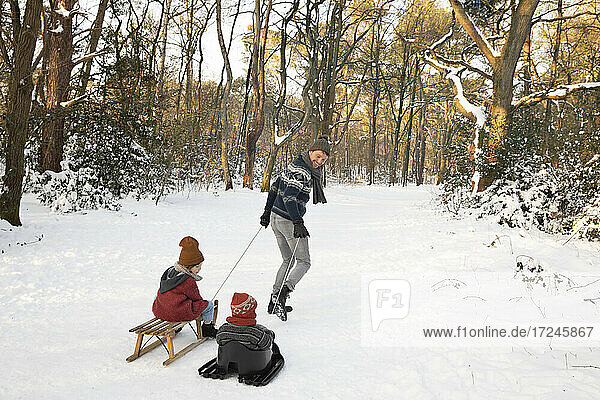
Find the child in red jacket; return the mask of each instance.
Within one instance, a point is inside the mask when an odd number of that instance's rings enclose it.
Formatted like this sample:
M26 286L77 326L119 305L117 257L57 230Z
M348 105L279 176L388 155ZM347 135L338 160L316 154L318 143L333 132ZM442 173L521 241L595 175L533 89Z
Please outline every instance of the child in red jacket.
M201 316L203 321L202 332L203 337L216 337L216 330L212 322L214 306L212 301L204 300L200 294L196 282L202 279L198 274L205 258L198 248L198 241L190 236L185 236L178 245L182 248L178 262L173 266L168 268L162 275L158 292L153 304L152 311L156 317L168 321L187 321L194 320Z

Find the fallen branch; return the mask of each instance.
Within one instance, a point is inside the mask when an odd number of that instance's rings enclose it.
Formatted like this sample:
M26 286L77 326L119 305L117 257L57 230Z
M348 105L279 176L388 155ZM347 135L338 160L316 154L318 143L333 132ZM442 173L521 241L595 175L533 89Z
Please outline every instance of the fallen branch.
M586 287L591 285L599 281L600 281L600 279L598 279L594 281L584 285L580 286L572 287L567 289L567 291L571 290L572 289L577 289Z

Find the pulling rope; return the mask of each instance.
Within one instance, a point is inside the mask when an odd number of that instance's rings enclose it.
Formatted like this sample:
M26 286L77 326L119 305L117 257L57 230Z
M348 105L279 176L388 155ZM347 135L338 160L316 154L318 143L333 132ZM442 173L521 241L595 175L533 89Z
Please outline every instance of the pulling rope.
M277 301L279 301L280 294L284 285L284 284L287 279L291 265L294 260L295 253L299 243L300 238L298 238L288 265L286 269L286 271L282 281L282 283L277 294Z
M262 226L261 226L248 245L231 270L216 292L211 300L213 302L218 293L221 289L230 276L241 260L255 239L261 231L263 229Z

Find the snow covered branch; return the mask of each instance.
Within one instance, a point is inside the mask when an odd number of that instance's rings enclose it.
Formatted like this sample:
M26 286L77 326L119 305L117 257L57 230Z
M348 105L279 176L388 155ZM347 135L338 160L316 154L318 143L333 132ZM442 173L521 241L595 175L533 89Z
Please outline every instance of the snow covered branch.
M67 108L73 105L82 101L87 98L87 95L84 95L80 96L65 102L61 102L60 105L61 107L66 108Z
M75 10L66 10L63 6L63 5L59 3L57 8L52 11L64 18L70 18Z
M88 54L74 61L73 62L73 66L74 66L87 61L91 59L108 53L108 50L105 49L100 51Z
M444 36L436 42L431 45L429 49L433 51L434 50L446 41L450 39L453 34L453 26L451 26L449 32Z
M474 105L465 98L462 83L460 77L460 73L464 70L457 68L451 68L445 78L452 82L455 95L454 104L461 113L475 123L480 130L485 123L486 119L485 109Z
M448 65L461 66L471 71L476 73L489 80L493 80L492 79L491 75L478 68L471 65L464 60L455 60L447 58L437 54L434 50L452 37L453 33L454 26L451 26L449 32L440 39L431 45L427 50L427 56L434 58ZM440 67L446 72L449 70L445 65ZM435 66L429 62L435 68L439 70L438 66Z
M304 111L304 110L299 108L290 106L286 104L283 104L283 107L288 110L293 111L295 111L303 113Z
M453 93L455 94L454 103L460 113L472 121L476 123L479 128L483 127L486 119L485 110L481 107L476 106L469 102L464 95L463 88L460 75L464 68L455 68L444 65L431 57L432 52L428 49L423 57L425 61L439 71L446 74L446 79L453 85Z
M600 160L600 154L596 154L584 165L587 167Z
M561 85L556 88L537 92L524 97L513 103L513 107L517 108L526 105L532 105L545 100L559 100L565 98L574 92L584 90L600 90L600 82L589 82L587 83L582 83L570 85Z
M487 79L491 81L492 80L492 76L484 71L476 67L471 65L467 62L463 60L457 60L449 59L439 55L432 52L432 55L436 58L445 63L458 66L462 66L472 72L474 72Z
M446 78L452 85L455 96L453 101L455 106L461 114L476 124L469 149L474 158L480 157L482 153L480 147L481 131L487 119L484 107L476 106L465 97L461 80L460 75L466 68L455 68L444 65L432 58L433 53L430 48L424 52L423 60L430 65L441 72L446 73ZM479 187L479 182L481 178L481 172L475 167L472 179L473 194L476 193Z

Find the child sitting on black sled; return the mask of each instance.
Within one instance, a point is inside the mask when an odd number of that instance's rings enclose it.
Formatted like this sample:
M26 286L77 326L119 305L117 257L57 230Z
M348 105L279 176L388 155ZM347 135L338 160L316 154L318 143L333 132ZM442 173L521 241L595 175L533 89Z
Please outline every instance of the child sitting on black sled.
M217 332L212 322L214 310L214 305L212 301L204 300L200 294L196 282L202 279L198 274L202 266L204 259L203 255L198 248L198 241L190 236L185 236L178 245L182 248L178 262L173 266L169 267L163 274L160 281L160 286L153 304L152 311L157 318L167 321L190 321L202 316L203 321L202 330L202 336L215 338Z
M266 350L270 348L273 352L272 361L281 358L279 348L274 341L275 336L274 332L261 325L256 323L256 312L257 302L253 297L245 293L234 293L231 303L232 316L226 318L226 322L219 329L216 336L217 343L221 346L233 341L237 341L250 350Z

